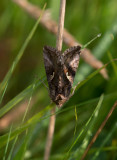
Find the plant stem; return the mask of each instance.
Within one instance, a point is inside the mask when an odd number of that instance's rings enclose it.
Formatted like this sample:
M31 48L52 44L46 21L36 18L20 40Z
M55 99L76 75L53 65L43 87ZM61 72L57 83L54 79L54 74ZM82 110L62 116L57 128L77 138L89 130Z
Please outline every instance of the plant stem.
M56 107L54 107L51 111L52 116L50 118L48 131L46 145L45 147L44 160L49 160L50 153L52 145L53 138L55 126L56 114L55 116Z
M22 0L23 1L19 0L11 0L18 5L26 12L32 17L35 19L39 19L37 18L39 17L41 13L41 8L40 10L39 5L38 7L30 3L28 2L30 1L24 0L26 1ZM96 69L102 68L103 64L101 61L97 60L91 52L90 50L85 48L86 49L81 50L81 55L82 59L92 67ZM53 19L52 20L50 16L48 16L48 11L48 9L44 14L40 21L40 22L42 25L44 27L50 32L54 34L55 35L57 35L58 32L57 27L58 29L57 24ZM83 46L80 44L81 43L77 41L73 35L69 33L66 29L64 29L63 38L64 43L68 46L70 47L72 46L79 45ZM104 69L100 71L100 72L105 79L108 79L108 75L105 67ZM50 15L52 13L50 12L49 12Z
M58 29L57 40L56 44L56 48L61 51L62 47L63 36L64 22L65 12L66 0L61 0L60 5L59 19Z
M85 159L87 154L91 147L94 143L101 132L108 120L117 106L117 101L116 101L110 110L108 114L102 123L99 128L90 142L82 157L81 156L81 160L84 160Z
M50 153L52 145L53 138L55 126L55 121L56 117L55 113L56 109L56 105L51 111L52 117L51 115L49 125L47 139L45 150L44 156L44 160L49 160ZM56 47L60 52L62 48L63 35L64 23L65 12L66 0L61 0L60 3L60 7L59 18L58 31L57 38Z

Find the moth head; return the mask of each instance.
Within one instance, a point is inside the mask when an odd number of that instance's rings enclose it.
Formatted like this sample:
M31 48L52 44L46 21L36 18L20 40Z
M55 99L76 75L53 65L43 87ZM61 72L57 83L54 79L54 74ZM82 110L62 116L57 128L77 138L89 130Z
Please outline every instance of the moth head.
M68 100L68 97L64 97L64 95L58 94L56 98L56 102L55 102L59 108Z

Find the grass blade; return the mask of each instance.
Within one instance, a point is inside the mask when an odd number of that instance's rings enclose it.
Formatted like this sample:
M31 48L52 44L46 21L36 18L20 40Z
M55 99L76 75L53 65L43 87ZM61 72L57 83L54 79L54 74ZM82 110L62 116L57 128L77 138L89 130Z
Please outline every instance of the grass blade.
M75 157L77 157L81 158L81 157L85 150L89 142L90 138L92 134L92 130L94 129L94 125L96 124L98 117L99 112L102 105L103 99L104 99L104 95L103 94L100 98L100 99L96 108L94 112L93 118L92 119L88 128L89 128L87 131L87 133L84 139L82 144L81 145L76 151L75 153L76 153Z
M77 90L82 86L88 81L96 75L104 68L110 63L108 63L102 66L102 67L90 74L87 78L76 85L76 90ZM75 84L74 83L74 85L75 85Z
M10 101L3 107L0 109L0 118L6 113L14 107L15 107L15 105L22 101L24 99L32 92L33 88L33 84L30 85L24 90ZM42 83L39 79L39 81L36 81L35 84L35 88L36 88ZM44 77L42 81L46 79Z
M2 82L0 86L0 105L1 103L5 93L4 90L4 88L6 92L6 88L8 85L8 83L11 77L13 72L16 67L16 66L21 58L24 52L24 51L29 43L35 32L37 28L41 18L46 6L46 3L43 8L42 12L39 18L32 29L25 41L19 52L14 61L7 74ZM4 95L3 93L4 91Z
M117 66L113 60L112 54L109 52L108 51L108 56L109 58L112 62L112 66L116 76L117 78Z
M74 142L71 146L68 152L67 153L67 158L68 158L72 149L78 141L81 136L86 129L89 124L91 121L92 119L93 121L93 116L95 118L96 113L97 115L97 110L98 112L101 105L103 98L103 96L101 96L101 97L96 108L86 123L85 126L81 131Z
M20 160L24 158L24 156L26 149L29 139L29 136L30 138L31 134L27 133L29 131L26 131L26 138L25 136L24 141L19 150L15 158L13 158L18 160L19 159ZM27 113L28 112L28 108L29 108L32 97L35 87L36 80L35 82L34 80L32 92L30 97L29 100L27 107L22 120L21 124L23 124ZM13 145L11 151L9 155L9 160L12 154L13 150L13 149L18 137L18 134L16 137Z
M5 151L4 155L3 160L5 160L6 155L8 148L8 147L10 140L11 133L12 129L12 125L11 124L10 130L8 136L7 143L6 144Z
M38 122L44 119L50 117L48 116L44 118L43 119L44 114L46 114L53 106L54 105L50 105L48 106L38 113L31 118L25 123L21 126L16 128L11 134L10 139L11 140L21 133L27 129L33 124ZM1 141L0 145L0 148L4 146L6 143L7 137L8 139L8 134L6 134L0 137L0 143Z
M31 133L33 132L28 132L28 131L27 129L26 134L24 138L23 142L19 149L17 153L13 159L16 160L23 160L24 158L25 153L27 148L28 143L31 136Z
M105 144L106 144L113 134L117 129L117 123L115 124L114 124L111 130L101 144L101 145L97 150L96 152L92 158L92 160L95 160L99 155L101 151Z
M99 42L99 44L97 44L97 45L92 51L93 54L96 58L101 59L107 51L110 46L112 45L113 39L111 35L112 35L116 36L117 34L117 18L114 22L114 23L111 28L111 29L107 31ZM83 80L92 70L92 66L91 68L90 66L86 64L82 64L82 66L81 64L78 70L78 74L76 76L78 80L79 81Z
M14 148L17 140L18 138L18 137L17 135L13 143L8 157L7 160L11 160L11 158L13 151Z

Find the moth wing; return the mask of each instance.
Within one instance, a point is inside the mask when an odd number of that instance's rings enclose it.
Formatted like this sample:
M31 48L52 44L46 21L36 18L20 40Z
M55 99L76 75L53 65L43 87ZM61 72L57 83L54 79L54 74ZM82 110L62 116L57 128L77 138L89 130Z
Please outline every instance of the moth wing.
M60 51L59 51L56 49L52 47L48 46L44 46L43 51L44 63L47 76L48 81L50 81L52 77L57 66L58 55L59 56L60 55Z
M64 57L64 63L67 70L67 77L71 82L72 84L74 79L79 63L80 55L80 53L81 47L79 46L76 46L72 47L68 49L63 53Z

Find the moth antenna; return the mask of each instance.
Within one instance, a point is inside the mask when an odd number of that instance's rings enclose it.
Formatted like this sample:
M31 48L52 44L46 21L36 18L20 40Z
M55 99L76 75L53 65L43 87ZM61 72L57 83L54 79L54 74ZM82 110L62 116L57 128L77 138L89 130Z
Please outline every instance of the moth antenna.
M100 37L101 37L101 33L99 34L87 43L80 48L83 49L85 48L95 40Z

